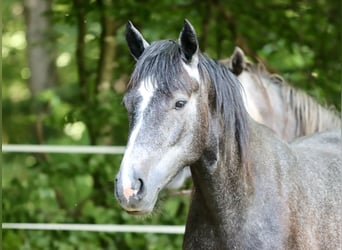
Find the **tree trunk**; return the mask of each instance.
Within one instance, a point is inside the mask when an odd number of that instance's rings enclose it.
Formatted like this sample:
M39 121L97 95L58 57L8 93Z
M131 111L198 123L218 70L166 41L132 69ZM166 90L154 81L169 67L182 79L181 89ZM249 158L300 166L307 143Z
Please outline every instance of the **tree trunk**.
M47 89L54 85L56 81L56 73L54 61L54 55L52 49L52 43L50 37L50 31L51 27L49 17L49 13L51 10L51 1L45 0L24 0L26 19L26 38L27 42L28 64L31 72L31 76L29 81L29 85L33 95L36 95L42 91Z
M115 53L115 37L118 27L116 22L114 16L111 16L109 10L113 8L113 4L112 0L99 0L97 1L100 11L101 26L102 30L100 40L100 56L98 66L97 87L101 90L106 90L110 89L112 82L112 78L114 65Z
M29 81L29 85L33 98L43 91L55 85L56 81L56 70L54 61L55 57L53 50L53 44L51 40L51 25L49 15L51 12L51 1L45 0L24 0L26 24L27 55L28 64L31 74ZM36 121L33 128L36 134L38 143L43 144L45 140L43 120L44 115L47 111L40 105L32 105L32 111L36 116ZM40 155L44 158L44 155Z

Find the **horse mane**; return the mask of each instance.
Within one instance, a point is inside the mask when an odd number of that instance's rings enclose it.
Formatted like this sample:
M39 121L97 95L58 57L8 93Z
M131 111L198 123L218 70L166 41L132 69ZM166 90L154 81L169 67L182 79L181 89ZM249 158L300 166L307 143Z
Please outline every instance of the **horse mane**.
M202 80L206 80L210 81L215 92L215 104L216 110L222 114L223 118L225 131L231 131L234 135L238 144L238 148L242 162L247 156L248 135L247 122L247 113L243 104L240 88L240 83L226 67L199 52L199 63L198 67ZM176 41L168 40L162 40L153 43L147 47L136 64L128 85L128 89L136 88L139 83L145 79L153 76L153 83L157 91L160 91L167 95L172 95L173 90L181 89L190 92L191 88L185 79L179 77L187 74L181 65L183 59L180 45Z
M256 79L256 81L261 87L266 88L265 84L271 83L279 87L280 93L288 108L288 112L293 112L295 116L296 126L296 135L309 134L319 131L327 130L327 129L339 127L341 126L341 120L337 111L332 107L323 106L312 97L305 92L292 86L279 75L268 72L265 66L260 62L256 65L246 61L245 70L248 72ZM262 79L264 78L269 81L265 83Z
M248 156L247 154L248 150L248 137L249 135L247 125L247 112L242 100L241 90L242 86L235 76L227 68L217 61L210 58L204 54L200 54L199 59L199 69L202 79L209 78L208 80L212 83L215 90L216 104L217 112L223 114L224 126L225 131L232 131L238 144L238 148L242 162L247 162Z

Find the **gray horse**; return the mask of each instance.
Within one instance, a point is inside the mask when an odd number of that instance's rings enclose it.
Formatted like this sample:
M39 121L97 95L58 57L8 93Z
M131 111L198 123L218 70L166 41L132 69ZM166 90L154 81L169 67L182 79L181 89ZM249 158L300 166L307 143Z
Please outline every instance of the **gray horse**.
M115 196L122 207L130 214L148 214L153 210L160 191L186 166L190 166L194 186L183 245L184 249L335 249L341 248L341 181L341 135L339 131L316 134L288 144L279 139L270 129L257 123L251 119L245 109L238 80L226 67L204 55L199 50L196 33L189 22L185 22L178 41L164 40L149 44L132 24L128 23L126 31L126 38L132 54L137 61L124 100L130 118L130 133L127 147L118 174L115 179Z
M276 74L270 74L262 64L255 65L247 61L243 51L237 46L229 59L219 61L225 65L237 76L243 87L243 100L246 108L250 116L256 121L272 129L278 136L286 141L290 141L297 137L334 129L341 128L341 117L334 109L325 107L321 105L309 95L304 92L289 85L283 78Z
M296 89L287 83L283 78L276 74L270 74L262 64L255 65L247 61L243 51L238 47L236 47L231 57L220 61L232 72L236 75L242 86L242 96L244 104L249 115L256 121L272 129L279 137L286 141L290 141L298 137L312 134L318 132L341 128L341 119L338 113L332 108L328 108L321 105L310 96L303 91ZM180 188L186 180L191 176L190 169L186 167L168 184L167 188L172 189Z

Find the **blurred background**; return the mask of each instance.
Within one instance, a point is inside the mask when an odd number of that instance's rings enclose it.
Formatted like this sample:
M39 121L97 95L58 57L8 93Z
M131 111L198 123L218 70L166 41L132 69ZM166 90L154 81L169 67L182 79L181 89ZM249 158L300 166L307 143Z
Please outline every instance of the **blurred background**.
M2 88L2 144L96 145L107 145L122 146L126 144L128 128L127 115L121 103L123 94L135 63L125 43L124 33L126 21L130 20L140 29L146 40L177 39L186 17L193 24L198 34L200 49L214 59L228 58L236 46L240 46L251 61L262 60L269 71L280 74L292 85L307 92L322 104L341 110L341 28L340 0L276 0L244 1L205 0L201 1L169 0L160 1L104 0L22 0L3 1L2 54L3 77ZM190 196L172 191L163 191L156 212L145 218L131 217L118 206L113 194L113 181L119 167L122 155L62 154L29 153L25 154L4 153L2 168L2 222L56 223L185 225ZM181 249L183 235L57 231L3 230L2 249L64 249ZM187 182L183 188L191 188L191 183Z

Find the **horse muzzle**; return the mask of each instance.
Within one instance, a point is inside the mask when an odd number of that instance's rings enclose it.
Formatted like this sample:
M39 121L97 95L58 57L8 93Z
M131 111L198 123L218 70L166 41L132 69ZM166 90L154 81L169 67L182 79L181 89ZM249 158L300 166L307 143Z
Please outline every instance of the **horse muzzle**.
M141 178L131 178L127 179L127 177L124 182L120 172L115 179L115 196L122 208L123 208L129 213L135 215L142 215L151 213L154 207L156 200L152 198L147 195L145 181Z

